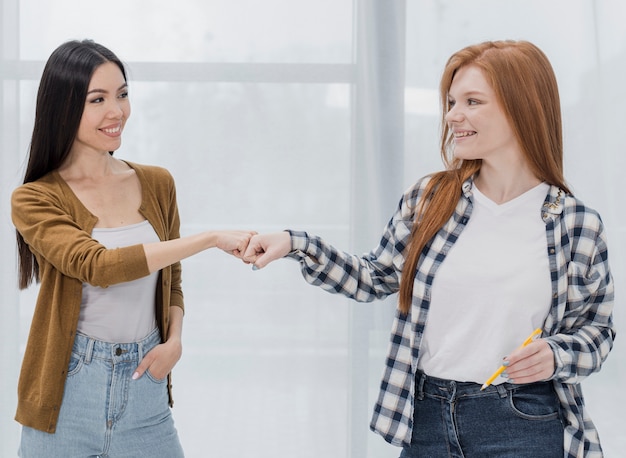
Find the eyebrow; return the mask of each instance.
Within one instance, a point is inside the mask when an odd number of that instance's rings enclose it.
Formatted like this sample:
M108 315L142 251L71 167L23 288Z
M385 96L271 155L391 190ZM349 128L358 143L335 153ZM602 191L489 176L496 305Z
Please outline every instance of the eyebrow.
M487 95L486 93L479 90L471 90L461 94L462 98L463 97L482 96L484 96L483 97ZM451 94L448 90L448 95L450 98Z
M100 89L96 88L97 89L93 89L87 92L87 95L94 93L105 93L109 92L104 89ZM117 90L118 91L128 87L128 83L125 82L125 83L120 86Z

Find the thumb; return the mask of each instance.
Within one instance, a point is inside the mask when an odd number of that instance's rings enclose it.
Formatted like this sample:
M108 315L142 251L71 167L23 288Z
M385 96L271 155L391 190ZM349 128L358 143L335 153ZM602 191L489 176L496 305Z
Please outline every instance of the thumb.
M142 360L136 369L132 376L132 379L135 380L139 379L145 372L149 368L153 361L153 358L148 353Z
M255 262L259 254L263 253L263 248L254 236L249 242L243 254L243 260L246 262Z

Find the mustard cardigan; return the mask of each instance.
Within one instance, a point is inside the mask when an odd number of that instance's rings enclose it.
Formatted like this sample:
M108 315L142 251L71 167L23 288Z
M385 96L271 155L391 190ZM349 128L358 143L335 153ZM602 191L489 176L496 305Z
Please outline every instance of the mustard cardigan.
M116 249L107 249L91 237L91 232L98 219L85 208L58 172L53 171L36 181L19 186L12 194L12 221L38 260L40 287L18 383L18 404L15 419L23 425L54 434L63 396L66 376L78 322L83 282L102 287L134 280L150 274L142 244ZM134 169L141 184L142 198L140 212L150 223L162 241L178 238L180 225L174 180L168 171L159 167L127 163ZM155 303L156 319L164 342L168 333L170 306L184 307L181 285L181 264L176 263L160 271ZM173 405L171 393L171 373L168 377L169 403Z

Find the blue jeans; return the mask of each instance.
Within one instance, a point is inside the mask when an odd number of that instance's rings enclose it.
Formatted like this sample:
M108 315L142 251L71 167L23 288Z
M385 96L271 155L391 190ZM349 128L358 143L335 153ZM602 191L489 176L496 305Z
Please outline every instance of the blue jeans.
M418 372L416 379L416 391L414 403L413 430L410 448L405 446L399 458L427 457L432 458L448 457L453 458L562 458L564 427L561 420L559 402L550 381L525 385L505 384L487 387L484 391L480 391L481 385L468 382L458 382L433 378Z
M23 458L84 458L91 457L114 458L176 458L184 456L169 408L166 379L157 380L146 371L139 380L132 380L132 375L144 355L160 343L160 331L156 330L140 342L116 344L95 340L81 334L76 335L67 376L63 400L55 433L51 434L23 426L19 455Z

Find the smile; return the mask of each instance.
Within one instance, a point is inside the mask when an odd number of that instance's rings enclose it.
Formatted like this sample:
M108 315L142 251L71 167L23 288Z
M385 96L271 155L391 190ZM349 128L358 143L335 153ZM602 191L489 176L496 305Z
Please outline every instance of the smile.
M472 131L465 131L463 132L455 132L454 135L455 138L459 138L471 136L476 134L476 132Z
M101 129L103 132L111 134L119 133L121 130L121 125L116 126L118 127L112 128Z

